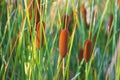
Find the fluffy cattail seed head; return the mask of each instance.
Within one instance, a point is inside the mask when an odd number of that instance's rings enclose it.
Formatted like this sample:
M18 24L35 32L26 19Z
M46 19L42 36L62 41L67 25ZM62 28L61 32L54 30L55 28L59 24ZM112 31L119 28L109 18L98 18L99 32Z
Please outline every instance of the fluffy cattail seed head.
M59 44L59 49L61 58L65 57L67 54L68 42L68 30L67 29L63 29L63 31L62 29L60 33Z
M91 40L86 40L85 44L84 45L84 50L83 55L84 53L83 57L84 55L84 59L87 63L89 61L91 56L92 50L92 44Z

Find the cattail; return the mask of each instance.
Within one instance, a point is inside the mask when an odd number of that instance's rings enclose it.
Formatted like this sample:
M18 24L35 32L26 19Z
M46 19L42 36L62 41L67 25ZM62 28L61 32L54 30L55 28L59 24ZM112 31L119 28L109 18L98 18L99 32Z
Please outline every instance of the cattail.
M40 15L39 11L40 5L40 0L38 0L38 7L39 7L38 9L36 5L37 10L36 15L36 23L37 25L40 21Z
M86 9L84 4L82 4L81 11L82 9L81 13L82 11L82 16L83 20L86 20Z
M44 44L44 29L45 29L45 23L43 21L41 26L42 28L41 28L42 30L41 30L42 32L40 32L40 23L38 23L36 28L36 33L38 33L36 34L36 46L38 49L40 49L40 40L43 40L41 41L42 45ZM41 33L41 34L40 33ZM42 36L42 37L41 37ZM42 38L42 39L41 39Z
M82 4L81 9L82 15L82 19L87 29L88 27L89 29L89 24L88 26L86 15L87 17L87 12L84 4Z
M120 10L120 0L118 0L118 7Z
M83 49L80 49L79 51L78 58L80 62L82 61L83 57Z
M113 20L113 15L111 14L109 18L107 29L106 35L108 35L111 29L112 24Z
M83 51L84 55L83 53L84 59L87 63L90 59L92 51L92 44L91 40L86 40L85 44L84 45L84 53Z
M70 21L70 16L66 14L63 16L63 19L64 23L63 24L65 25L63 25L65 29L69 29L68 28Z
M59 49L61 58L65 57L67 54L68 42L68 30L67 29L63 29L63 31L62 29L60 33L59 44Z

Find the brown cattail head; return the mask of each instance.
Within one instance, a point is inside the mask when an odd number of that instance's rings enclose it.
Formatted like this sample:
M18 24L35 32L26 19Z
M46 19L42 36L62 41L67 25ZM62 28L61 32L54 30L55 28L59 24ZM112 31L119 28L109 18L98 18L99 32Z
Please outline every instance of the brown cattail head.
M91 40L86 40L85 44L84 45L84 53L83 51L84 55L83 53L84 59L87 63L90 59L92 51L92 44Z
M63 25L65 29L69 29L68 28L70 22L70 18L69 15L65 14L63 17L63 22L64 20L63 24L65 25Z
M79 52L78 56L80 63L82 61L83 57L83 49L80 49Z
M108 35L111 29L112 24L113 20L113 15L111 14L109 18L107 29L106 35Z
M120 0L118 0L118 7L120 10Z
M60 33L59 44L59 49L61 58L65 57L67 54L68 42L68 30L67 29L63 29L63 31L62 29Z
M89 24L88 26L86 15L87 17L87 12L84 4L82 4L81 9L82 15L82 19L87 29L88 27L89 29Z
M82 16L83 20L86 20L86 9L84 4L82 4L81 8Z
M40 23L37 24L36 31L36 46L39 50L40 48L40 40L42 40L41 42L43 46L44 42L44 36L45 24L43 21L41 26L42 28L41 27L42 31L41 29L42 32L40 32ZM41 33L41 34L40 35L40 33ZM41 38L42 38L43 39L41 39Z

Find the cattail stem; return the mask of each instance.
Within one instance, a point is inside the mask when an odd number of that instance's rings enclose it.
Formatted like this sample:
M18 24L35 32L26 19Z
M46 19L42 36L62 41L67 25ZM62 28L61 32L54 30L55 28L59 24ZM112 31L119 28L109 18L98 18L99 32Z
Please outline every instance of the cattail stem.
M86 67L85 71L86 75L85 76L85 80L88 80L88 63L86 63Z
M64 57L62 61L63 61L62 67L63 67L62 71L63 73L63 78L65 75L64 74L64 61L65 63Z
M58 60L57 69L59 72L58 75L57 76L58 80L60 79L60 71L59 70L61 58L60 59L60 55L59 54Z
M58 60L57 69L59 69L59 67L61 59L59 54Z

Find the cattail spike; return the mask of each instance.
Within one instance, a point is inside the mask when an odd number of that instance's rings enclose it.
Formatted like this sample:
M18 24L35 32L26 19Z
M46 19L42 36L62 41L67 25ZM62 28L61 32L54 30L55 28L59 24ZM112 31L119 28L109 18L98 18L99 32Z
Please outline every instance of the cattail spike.
M84 59L87 63L89 61L91 56L92 50L92 44L91 40L86 40L86 41L84 45L84 53L83 51L84 55Z
M68 42L68 30L67 29L63 29L63 31L62 29L60 33L59 44L59 49L61 58L65 57L67 54Z
M81 10L82 14L81 12L82 16L82 19L87 29L88 27L89 29L89 24L87 22L87 17L86 19L87 13L84 3L83 5L82 3Z
M82 61L83 57L83 49L80 49L79 51L78 58L80 62Z
M41 41L42 39L41 43L43 47L44 41L44 31L43 31L45 28L45 23L43 21L41 26L39 22L37 25L36 30L36 46L39 50L40 48L40 38L42 38ZM41 29L42 32L40 36L40 25L42 28L41 27L42 31ZM40 37L41 36L43 37Z

